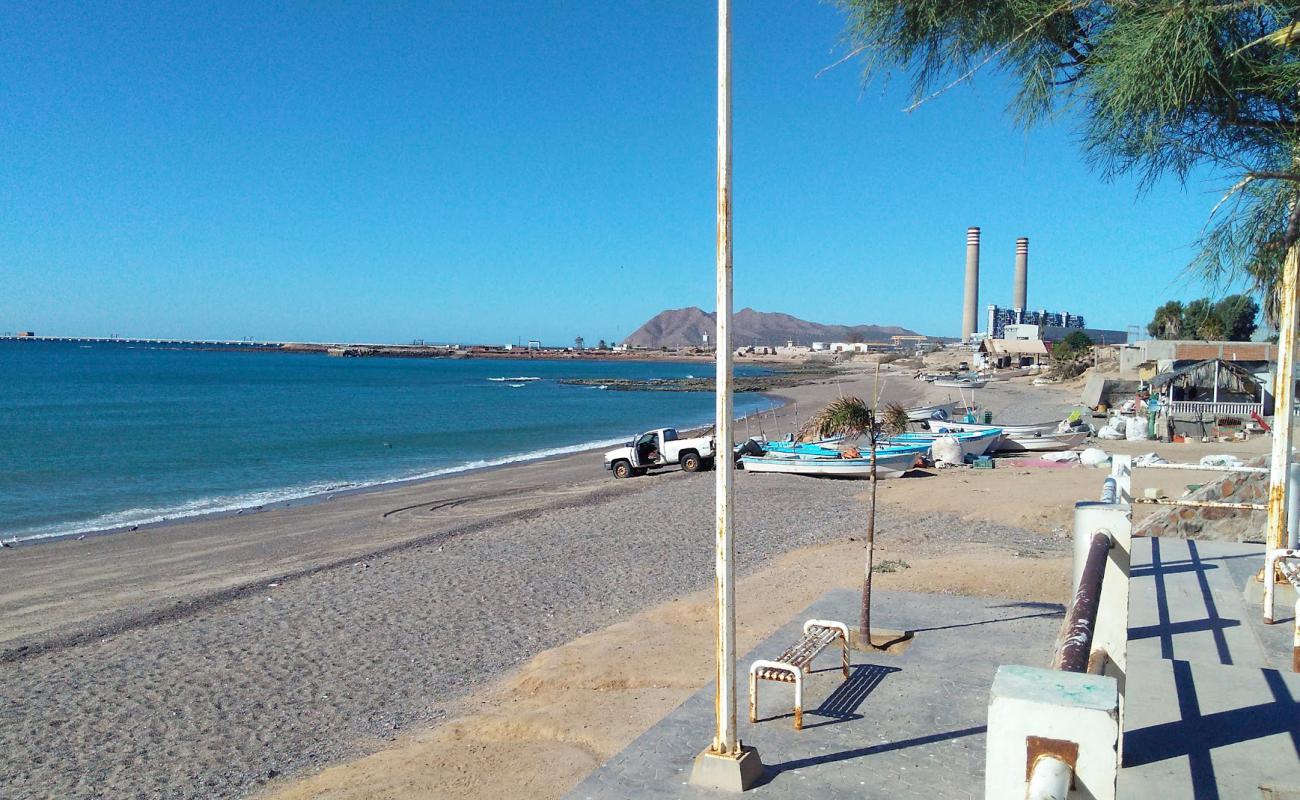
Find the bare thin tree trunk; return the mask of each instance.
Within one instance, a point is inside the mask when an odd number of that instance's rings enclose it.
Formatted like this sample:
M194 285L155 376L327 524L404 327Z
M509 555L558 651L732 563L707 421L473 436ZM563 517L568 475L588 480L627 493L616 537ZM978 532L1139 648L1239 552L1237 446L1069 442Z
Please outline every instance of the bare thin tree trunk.
M860 639L863 650L873 647L870 632L870 617L871 589L873 569L877 490L877 454L881 431L877 417L880 401L879 377L880 365L878 361L876 367L872 403L869 419L869 441L871 448L871 504L868 515L867 542L867 555L863 583L860 620Z
M870 613L874 550L877 487L876 446L873 441L872 450L872 465L870 478L871 486L871 505L869 510L866 540L867 546L867 554L864 575L861 602L860 627L859 632L862 645L864 649L872 646L870 631Z

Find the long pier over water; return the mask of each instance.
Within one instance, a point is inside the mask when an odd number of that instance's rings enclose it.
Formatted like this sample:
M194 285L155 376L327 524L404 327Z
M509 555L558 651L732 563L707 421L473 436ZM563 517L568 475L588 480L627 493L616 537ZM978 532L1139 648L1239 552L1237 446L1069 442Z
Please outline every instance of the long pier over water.
M113 344L137 344L171 346L245 347L258 348L273 348L285 346L286 342L258 341L245 339L241 340L160 339L156 338L121 337L80 337L23 335L1 334L0 340L79 343L92 344L96 343Z

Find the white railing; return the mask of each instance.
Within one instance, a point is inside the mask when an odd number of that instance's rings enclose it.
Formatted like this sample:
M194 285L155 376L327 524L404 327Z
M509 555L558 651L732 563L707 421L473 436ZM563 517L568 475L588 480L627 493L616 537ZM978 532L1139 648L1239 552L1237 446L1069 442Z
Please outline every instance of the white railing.
M1192 401L1171 401L1169 410L1174 414L1215 416L1213 415L1248 416L1253 412L1263 416L1263 404L1251 402L1214 402Z

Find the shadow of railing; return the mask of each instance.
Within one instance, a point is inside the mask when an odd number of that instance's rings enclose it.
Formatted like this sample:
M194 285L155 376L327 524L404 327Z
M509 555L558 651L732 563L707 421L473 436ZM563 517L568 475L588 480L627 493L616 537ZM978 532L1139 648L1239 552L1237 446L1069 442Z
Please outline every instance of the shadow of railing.
M1220 798L1212 755L1213 750L1280 734L1289 735L1296 750L1300 754L1300 707L1293 697L1280 672L1268 669L1260 671L1273 697L1273 702L1203 713L1193 677L1193 666L1188 662L1175 659L1171 662L1180 719L1130 731L1125 734L1124 767L1134 767L1181 757L1187 758L1195 798Z
M1058 604L1042 604L1048 606L1053 610L1046 610L1041 612L994 618L969 622L954 623L947 625L910 629L910 633L915 633L963 628L1029 619L1052 617L1058 618L1064 616L1065 608Z
M1187 540L1188 560L1163 561L1161 539L1151 539L1151 565L1145 568L1147 577L1153 578L1158 622L1155 626L1129 627L1129 638L1133 640L1152 638L1159 638L1161 658L1173 660L1175 656L1174 635L1203 632L1209 633L1212 638L1219 663L1233 665L1233 660L1224 629L1241 626L1241 620L1221 616L1206 574L1207 570L1215 567L1201 558L1197 544L1194 540ZM1169 591L1165 580L1170 574L1192 571L1195 575L1204 610L1201 619L1173 622L1169 602ZM1178 566L1170 568L1175 562Z

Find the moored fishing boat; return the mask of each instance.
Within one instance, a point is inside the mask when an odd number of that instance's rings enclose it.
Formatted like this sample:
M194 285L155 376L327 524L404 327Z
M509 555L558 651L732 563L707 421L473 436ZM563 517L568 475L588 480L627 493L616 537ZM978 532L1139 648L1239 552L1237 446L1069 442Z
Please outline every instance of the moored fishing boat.
M906 410L909 421L919 422L934 419L946 420L952 416L958 405L957 401L912 407Z
M888 441L889 446L922 444L931 445L939 438L950 437L954 439L960 444L962 456L981 456L993 451L1002 437L1002 429L994 428L986 431L952 432L909 432L890 437Z
M869 447L853 448L847 452L828 446L826 442L808 443L786 442L765 442L763 446L765 454L775 457L798 458L846 458L869 457ZM908 452L915 454L925 454L929 449L929 442L898 445L885 445L877 448L878 457Z
M976 378L941 378L933 381L934 387L939 387L965 389L977 389L984 388L987 384L987 380Z
M995 429L1000 429L1005 436L1056 433L1061 422L1054 421L1024 424L983 424L950 420L939 422L932 422L929 426L931 431L938 432L977 432Z
M780 457L775 455L763 456L743 456L741 461L746 472L796 474L800 475L863 478L870 478L873 459L868 455L861 458ZM881 479L900 477L916 465L920 453L915 451L909 452L878 452L875 461L877 477Z
M1084 429L1075 431L1034 434L1021 434L1006 436L1000 441L997 447L997 452L1049 451L1070 450L1084 443L1090 432Z

